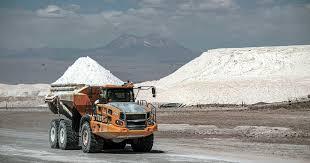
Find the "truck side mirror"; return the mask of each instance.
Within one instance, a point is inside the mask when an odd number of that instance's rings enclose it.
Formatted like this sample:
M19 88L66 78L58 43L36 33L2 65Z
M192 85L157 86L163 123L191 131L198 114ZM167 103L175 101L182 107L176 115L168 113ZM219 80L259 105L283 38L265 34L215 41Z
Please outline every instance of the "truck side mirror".
M156 88L154 87L152 87L152 94L155 99L156 96Z

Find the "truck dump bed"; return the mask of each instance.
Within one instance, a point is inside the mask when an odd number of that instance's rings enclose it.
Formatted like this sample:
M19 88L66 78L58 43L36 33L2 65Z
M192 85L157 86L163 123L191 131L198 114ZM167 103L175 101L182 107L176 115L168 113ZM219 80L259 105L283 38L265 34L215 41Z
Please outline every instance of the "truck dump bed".
M62 114L71 119L72 115L74 111L78 111L80 113L87 113L92 106L95 100L98 99L100 91L100 87L98 86L90 86L82 84L52 84L51 87L50 92L45 98L45 102L48 103L50 110L55 114Z

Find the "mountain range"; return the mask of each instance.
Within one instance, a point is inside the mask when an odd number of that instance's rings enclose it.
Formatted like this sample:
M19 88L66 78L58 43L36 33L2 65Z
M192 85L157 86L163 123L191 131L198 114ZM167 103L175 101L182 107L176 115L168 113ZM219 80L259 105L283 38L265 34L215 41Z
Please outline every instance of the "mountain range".
M201 53L195 52L181 45L176 41L156 34L152 34L144 36L137 36L129 34L123 34L118 37L107 44L96 48L83 49L73 48L51 48L47 47L37 48L32 48L21 50L16 50L0 49L0 58L1 56L0 67L1 83L49 83L55 81L66 69L70 65L78 58L82 56L89 56L123 80L141 81L158 79L174 71L185 63L196 57ZM11 73L7 73L8 69Z

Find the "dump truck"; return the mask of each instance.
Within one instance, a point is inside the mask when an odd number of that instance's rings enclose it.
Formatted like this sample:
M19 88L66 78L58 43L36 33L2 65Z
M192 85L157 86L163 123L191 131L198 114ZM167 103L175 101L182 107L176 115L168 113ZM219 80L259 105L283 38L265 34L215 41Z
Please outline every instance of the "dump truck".
M156 114L156 107L151 103L149 103L144 100L137 101L136 98L140 91L151 90L154 98L156 95L156 89L152 86L146 86L134 87L133 83L125 83L122 85L114 85L92 86L81 84L52 84L49 94L45 97L45 101L52 113L59 115L50 122L49 135L50 148L59 148L64 150L75 149L81 149L86 153L90 153L99 152L105 149L121 149L125 148L126 144L130 144L134 152L148 152L152 149L154 138L153 132L157 131Z

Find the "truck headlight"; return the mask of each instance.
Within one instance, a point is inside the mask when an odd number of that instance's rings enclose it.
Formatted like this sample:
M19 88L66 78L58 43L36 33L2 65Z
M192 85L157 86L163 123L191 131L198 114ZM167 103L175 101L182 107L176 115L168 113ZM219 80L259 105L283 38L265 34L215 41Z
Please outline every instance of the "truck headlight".
M120 126L124 125L123 124L123 121L119 120L116 120L115 123Z
M152 119L148 119L150 120L147 120L147 125L150 125L151 126L155 124L155 123Z

